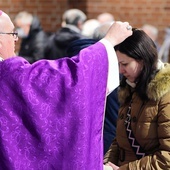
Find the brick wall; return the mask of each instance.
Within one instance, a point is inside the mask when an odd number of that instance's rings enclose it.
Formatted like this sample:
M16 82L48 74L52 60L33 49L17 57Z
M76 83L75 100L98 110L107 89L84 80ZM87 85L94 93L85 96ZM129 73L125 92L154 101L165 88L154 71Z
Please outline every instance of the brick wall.
M164 36L164 31L167 26L170 26L170 0L99 0L87 0L85 5L84 6L86 10L86 12L89 18L95 18L99 13L107 11L113 14L116 20L127 21L134 27L140 27L144 24L151 24L157 27L159 31L159 42L162 43ZM79 4L79 0L72 0L72 6L75 7L73 6L79 7L77 4ZM83 9L82 5L80 4L80 8Z
M3 10L10 15L11 19L14 19L14 16L20 11L21 11L25 10L38 16L42 23L43 28L47 31L54 31L60 26L61 20L61 16L64 10L65 11L68 7L68 5L67 0L7 0L9 1L0 0L0 9Z
M61 23L61 17L63 12L67 9L68 9L68 5L67 0L5 0L0 0L0 9L7 13L11 18L13 20L16 14L20 11L26 10L27 11L38 16L42 24L43 29L48 32L53 32L59 28ZM20 40L19 40L16 45L16 52L18 51L20 44Z
M78 8L82 10L87 14L88 18L95 18L99 13L104 12L109 12L114 14L116 20L127 21L134 27L140 27L146 23L151 24L155 26L159 29L159 41L162 42L164 35L164 29L170 25L170 0L5 0L0 0L0 4L1 10L3 10L10 15L11 19L15 18L14 17L19 11L26 10L34 14L37 14L41 21L43 27L45 31L54 31L59 28L61 21L61 16L64 11L69 8Z

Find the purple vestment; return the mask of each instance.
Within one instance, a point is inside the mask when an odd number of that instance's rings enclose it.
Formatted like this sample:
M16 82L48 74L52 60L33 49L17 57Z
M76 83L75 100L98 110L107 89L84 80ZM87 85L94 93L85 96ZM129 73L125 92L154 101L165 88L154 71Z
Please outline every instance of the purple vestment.
M31 65L21 57L16 57L0 62L0 170L89 170L103 170L103 150L102 131L107 80L108 68L108 61L106 49L102 43L99 42L81 51L79 55L72 58L65 58L54 61L41 60Z

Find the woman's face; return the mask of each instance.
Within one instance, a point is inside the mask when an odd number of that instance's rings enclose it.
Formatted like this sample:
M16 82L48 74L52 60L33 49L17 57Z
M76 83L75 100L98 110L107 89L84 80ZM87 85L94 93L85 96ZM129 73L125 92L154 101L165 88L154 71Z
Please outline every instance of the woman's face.
M143 63L142 61L138 61L124 54L119 51L116 51L117 57L118 57L119 69L120 73L124 75L130 82L135 82L136 78L137 79L141 72L143 68Z

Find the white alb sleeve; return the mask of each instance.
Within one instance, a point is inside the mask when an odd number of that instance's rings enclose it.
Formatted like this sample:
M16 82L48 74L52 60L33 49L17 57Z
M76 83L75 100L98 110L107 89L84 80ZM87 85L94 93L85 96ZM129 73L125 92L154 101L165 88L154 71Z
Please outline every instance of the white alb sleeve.
M117 57L115 51L113 47L109 41L103 38L99 41L106 47L106 49L108 56L108 72L107 87L107 95L111 93L113 90L119 86L119 69Z

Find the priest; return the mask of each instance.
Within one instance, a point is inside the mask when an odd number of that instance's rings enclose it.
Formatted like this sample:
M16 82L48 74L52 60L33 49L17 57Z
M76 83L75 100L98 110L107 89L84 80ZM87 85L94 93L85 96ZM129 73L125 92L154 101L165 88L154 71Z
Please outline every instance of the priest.
M14 51L15 43L17 40L14 30L14 26L6 12L0 11L0 56L2 61L0 63L0 170L53 170L103 170L103 145L102 136L104 111L106 95L116 88L119 84L118 64L116 55L113 47L132 34L131 27L128 22L116 22L112 25L107 34L102 40L80 51L78 55L68 58L67 57L57 60L40 60L32 64L21 57L15 56Z

